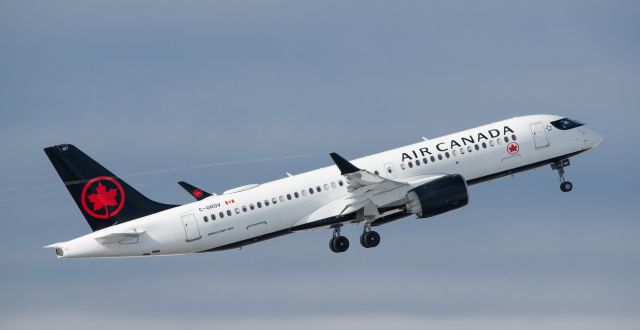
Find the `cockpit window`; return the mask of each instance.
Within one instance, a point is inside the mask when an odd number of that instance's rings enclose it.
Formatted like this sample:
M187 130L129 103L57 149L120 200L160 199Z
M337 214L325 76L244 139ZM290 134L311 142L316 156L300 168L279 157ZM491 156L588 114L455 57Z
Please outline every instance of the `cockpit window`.
M567 130L584 125L584 123L574 120L567 118L563 118L563 119L552 121L551 124L558 129L563 130Z

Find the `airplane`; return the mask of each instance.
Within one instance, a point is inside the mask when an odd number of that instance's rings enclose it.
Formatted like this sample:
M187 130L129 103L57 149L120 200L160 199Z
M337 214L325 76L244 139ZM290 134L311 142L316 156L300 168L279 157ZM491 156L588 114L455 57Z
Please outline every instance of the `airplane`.
M379 246L381 237L373 228L414 215L419 219L428 218L468 205L470 186L547 165L558 172L562 192L572 191L573 186L564 176L566 167L570 165L570 158L599 145L604 136L582 122L555 115L528 115L501 121L382 152L350 161L335 152L330 154L334 165L264 183L246 185L228 190L217 196L184 182L180 183L197 201L182 205L162 204L149 199L71 144L64 144L48 147L44 150L93 232L71 240L45 246L54 249L58 258L85 258L177 255L234 249L287 234L320 229L332 229L329 245L332 252L341 253L349 249L349 239L341 235L341 226L362 223L363 231L359 242L365 249Z

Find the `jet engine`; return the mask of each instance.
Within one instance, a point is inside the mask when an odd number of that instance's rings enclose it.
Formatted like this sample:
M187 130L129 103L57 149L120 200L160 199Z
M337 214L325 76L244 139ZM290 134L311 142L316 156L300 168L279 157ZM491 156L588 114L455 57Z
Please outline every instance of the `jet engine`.
M410 214L416 214L418 218L427 218L453 210L464 206L468 204L468 193L466 181L461 175L455 174L444 176L419 186L411 190L407 194L406 212Z

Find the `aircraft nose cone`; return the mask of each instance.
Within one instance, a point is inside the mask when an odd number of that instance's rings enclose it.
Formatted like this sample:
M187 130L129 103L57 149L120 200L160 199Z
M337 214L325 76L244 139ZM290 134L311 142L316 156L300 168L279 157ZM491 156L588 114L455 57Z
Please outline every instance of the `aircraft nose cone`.
M604 137L603 135L592 129L589 129L588 137L586 142L589 149L590 148L594 148L596 147L603 141Z

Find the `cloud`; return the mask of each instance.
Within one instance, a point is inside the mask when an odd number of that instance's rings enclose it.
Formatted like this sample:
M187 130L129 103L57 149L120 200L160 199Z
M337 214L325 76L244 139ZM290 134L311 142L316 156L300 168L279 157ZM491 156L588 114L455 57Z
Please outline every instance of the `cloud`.
M111 314L107 315L94 315L62 313L57 315L41 314L15 316L5 319L0 319L0 327L15 330L29 329L70 330L90 328L94 330L121 329L187 330L206 329L251 330L259 329L270 330L297 330L301 329L316 330L334 329L339 330L386 330L390 329L417 330L427 329L440 330L564 330L569 329L592 330L610 329L623 330L636 330L640 319L636 317L625 317L584 315L548 317L409 317L400 315L364 314L344 316L324 315L260 318L245 316L234 318L208 318L204 317L184 318L173 318L162 316L150 319L123 316Z

